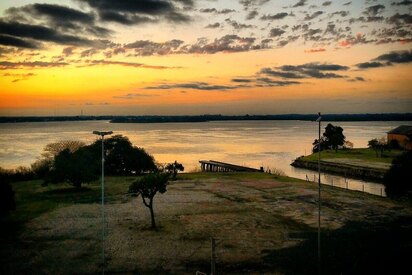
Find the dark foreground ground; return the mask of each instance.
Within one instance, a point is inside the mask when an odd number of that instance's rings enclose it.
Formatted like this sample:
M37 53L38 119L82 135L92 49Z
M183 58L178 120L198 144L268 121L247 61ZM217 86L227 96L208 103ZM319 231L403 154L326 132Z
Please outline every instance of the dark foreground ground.
M317 188L313 184L287 178L258 173L254 174L185 174L171 184L165 194L158 195L155 200L155 211L160 230L149 230L150 217L140 198L130 197L126 193L133 178L116 177L107 179L108 204L106 208L108 220L107 251L108 263L106 272L120 274L194 274L198 271L210 272L211 237L218 238L216 249L218 274L317 274ZM101 229L98 181L79 191L74 190L65 184L42 187L39 181L14 183L17 199L17 210L9 216L0 220L0 274L92 274L101 272ZM410 269L410 258L412 254L412 212L411 203L325 186L322 191L322 274L401 274Z

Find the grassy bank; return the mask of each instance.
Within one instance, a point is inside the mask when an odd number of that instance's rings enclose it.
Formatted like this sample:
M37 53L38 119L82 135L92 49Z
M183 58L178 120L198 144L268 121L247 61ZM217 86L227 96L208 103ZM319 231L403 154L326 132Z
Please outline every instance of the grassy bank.
M367 148L355 148L357 149L338 150L337 152L333 150L326 150L321 152L321 167L322 171L339 175L361 179L380 181L382 180L385 173L389 170L392 160L404 151L398 150L385 151L382 157L376 155L374 150ZM317 170L318 154L317 153L301 157L295 160L292 164L293 166L312 170Z
M316 272L317 192L316 185L285 177L277 177L263 173L189 173L180 175L178 180L171 183L167 192L155 198L155 212L160 229L156 231L149 230L150 220L149 213L139 198L131 197L126 194L128 187L135 178L125 177L109 177L106 181L108 230L106 243L109 273L170 274L193 274L197 271L210 272L210 236L219 239L217 249L217 271L222 274L257 273L286 274L312 274ZM90 274L99 272L101 243L100 238L100 185L97 181L78 191L64 184L43 187L39 181L13 183L17 202L17 210L7 217L0 220L1 239L0 258L0 273L71 274ZM395 201L352 191L341 190L323 186L322 220L323 268L325 274L352 274L357 273L395 271L407 265L402 259L411 254L412 237L412 215L411 204L407 201Z
M367 164L378 164L376 165L384 164L388 164L390 165L394 157L399 155L404 151L398 150L385 151L382 157L376 155L375 151L369 148L353 148L355 149L338 150L337 152L334 150L326 150L321 152L321 156L322 160L346 160L344 159L360 161ZM303 160L312 161L318 161L318 154L316 153L303 157Z

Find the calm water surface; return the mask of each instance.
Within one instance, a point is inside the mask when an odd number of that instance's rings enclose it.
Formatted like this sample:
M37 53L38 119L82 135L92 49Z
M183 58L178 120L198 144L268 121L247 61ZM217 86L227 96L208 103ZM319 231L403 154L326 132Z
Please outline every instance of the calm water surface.
M27 166L34 162L41 153L46 144L66 139L72 139L80 140L90 143L97 138L92 134L92 130L111 130L118 134L128 136L134 145L144 148L155 157L158 162L164 163L176 160L183 163L187 171L199 168L198 160L215 160L258 168L262 166L266 169L279 169L291 176L304 179L308 176L312 181L315 173L308 170L294 168L289 164L297 157L303 155L310 154L313 140L318 136L317 123L305 121L234 121L195 123L113 124L106 121L83 121L81 122L53 122L0 124L0 166L6 168L14 168L21 165ZM333 122L333 124L343 127L346 139L354 143L354 147L366 147L369 139L385 136L387 131L402 124L412 124L411 122ZM327 175L323 175L322 182L344 187L348 184L350 189L356 189L378 194L381 194L381 185Z

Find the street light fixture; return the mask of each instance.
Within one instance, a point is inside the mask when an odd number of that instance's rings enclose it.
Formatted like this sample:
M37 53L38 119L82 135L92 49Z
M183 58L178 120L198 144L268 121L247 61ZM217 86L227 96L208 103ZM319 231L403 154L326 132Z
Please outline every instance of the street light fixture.
M101 192L101 203L102 207L101 211L102 217L102 263L103 273L104 275L105 265L105 221L104 200L104 151L104 136L113 134L113 132L111 131L105 131L107 132L99 131L93 131L93 134L97 135L101 137L102 147L102 167Z
M321 242L320 238L321 232L321 183L320 164L321 144L321 122L322 116L321 118L321 114L319 111L317 121L319 123L318 132L318 183L318 269L319 275L321 272Z

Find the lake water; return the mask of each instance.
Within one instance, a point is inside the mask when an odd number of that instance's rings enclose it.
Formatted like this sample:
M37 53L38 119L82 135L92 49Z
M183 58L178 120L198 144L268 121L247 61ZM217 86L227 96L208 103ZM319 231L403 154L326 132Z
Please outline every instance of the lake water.
M134 145L145 148L158 162L163 163L177 161L183 163L187 172L199 168L198 160L215 160L258 168L281 169L286 175L303 179L310 178L312 181L316 172L292 167L290 163L297 157L311 153L312 143L318 134L317 123L306 121L235 121L192 123L115 124L104 121L78 121L70 122L10 123L0 125L0 166L4 168L14 168L21 165L28 166L40 155L45 145L49 143L61 140L81 140L89 143L95 140L96 136L92 134L92 130L112 130L116 134L128 136ZM386 136L386 132L402 124L412 124L411 122L333 122L333 124L343 127L346 139L354 143L354 147L366 147L369 139ZM321 179L323 183L353 189L361 190L379 195L384 195L383 185L328 175L322 175ZM323 122L323 129L327 123Z

